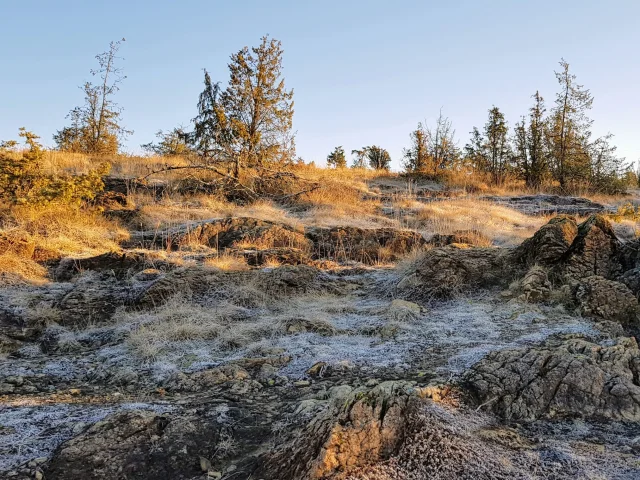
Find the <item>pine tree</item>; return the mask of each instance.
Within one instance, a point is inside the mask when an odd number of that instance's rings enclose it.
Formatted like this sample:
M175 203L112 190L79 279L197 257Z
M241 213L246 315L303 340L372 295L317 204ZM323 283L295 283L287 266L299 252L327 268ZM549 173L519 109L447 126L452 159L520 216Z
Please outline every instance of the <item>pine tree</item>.
M510 163L512 155L508 139L508 128L507 123L503 114L496 106L489 110L489 117L482 134L474 127L471 141L465 148L466 152L478 169L490 174L493 184L501 184L505 179L510 167Z
M331 167L338 168L345 168L347 164L346 158L344 150L342 146L337 146L327 157L327 165Z
M543 99L537 91L533 96L534 100L534 105L530 108L528 126L524 117L516 125L514 129L514 140L516 161L527 186L531 188L539 188L548 172L548 155L545 146L545 121L544 117L545 109Z
M626 188L622 179L629 167L630 166L624 165L624 158L621 158L616 155L617 147L611 144L613 134L609 133L593 142L590 153L591 159L591 185L596 191L611 194L623 193Z

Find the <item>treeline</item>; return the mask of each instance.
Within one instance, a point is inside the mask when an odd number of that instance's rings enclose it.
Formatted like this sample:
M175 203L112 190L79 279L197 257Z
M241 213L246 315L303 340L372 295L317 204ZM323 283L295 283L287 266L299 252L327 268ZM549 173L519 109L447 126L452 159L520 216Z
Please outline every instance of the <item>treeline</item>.
M616 153L611 134L593 139L588 113L593 103L592 94L576 81L563 59L556 77L560 86L553 102L548 107L538 91L533 95L531 109L510 127L501 109L493 105L483 127L473 129L465 146L460 147L451 121L441 112L432 126L420 122L410 136L410 144L403 152L402 164L407 173L439 178L451 172L480 176L496 186L516 180L533 189L554 186L565 192L588 189L610 193L621 192L629 183L637 183L637 176ZM283 49L280 41L264 36L257 47L244 47L230 57L228 79L224 85L213 80L204 69L204 87L197 100L193 118L188 127L177 127L168 132L158 131L156 141L141 146L152 155L187 157L190 162L189 168L205 168L222 177L237 181L245 168L273 172L280 166L302 162L295 154L295 135L292 128L294 110L293 91L286 88L282 70ZM90 71L94 80L83 83L84 102L68 113L69 124L54 134L56 150L102 156L119 153L125 138L132 132L122 125L122 109L114 100L124 78L118 54L123 40L111 43L107 51L96 56L97 68ZM390 153L378 144L351 150L352 167L390 170L391 159ZM326 160L329 167L346 168L348 163L344 147L335 147ZM0 161L0 169L15 168L15 156L5 156L4 165ZM14 142L4 142L0 147L0 153L16 146ZM31 152L42 147L33 144L34 135L27 131L33 142L27 145Z
M620 193L630 185L637 185L638 178L631 165L616 154L616 147L612 143L612 133L594 139L591 130L593 122L588 115L593 103L593 95L577 82L566 61L561 60L559 71L555 73L560 88L550 109L538 91L532 97L532 104L527 115L522 116L511 130L502 111L496 105L489 109L487 121L482 128L473 127L468 144L459 149L451 122L440 113L434 127L430 128L420 123L410 135L411 145L403 151L403 165L407 172L426 175L435 178L451 170L483 175L494 185L501 185L510 180L522 180L528 188L556 185L564 193L585 189L607 193ZM341 146L327 157L327 164L334 166L347 166ZM354 167L363 165L360 151L355 151ZM378 168L376 163L370 160L369 167ZM389 160L382 168L388 168Z

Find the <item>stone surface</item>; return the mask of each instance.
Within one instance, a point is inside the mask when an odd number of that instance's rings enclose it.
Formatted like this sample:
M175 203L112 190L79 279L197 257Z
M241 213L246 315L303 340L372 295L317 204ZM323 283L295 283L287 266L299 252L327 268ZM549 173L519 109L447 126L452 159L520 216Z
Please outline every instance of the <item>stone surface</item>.
M466 291L479 288L485 288L501 284L509 283L512 269L507 268L509 257L509 251L504 249L490 248L457 248L452 246L428 250L417 261L415 265L415 276L407 287L408 295L428 298L432 297L447 298Z
M591 276L582 280L576 291L576 300L583 314L598 317L607 320L611 320L618 321L625 326L637 326L640 312L640 308L636 298L628 287L622 283L606 279L600 276Z
M401 442L411 401L417 399L411 386L403 382L385 382L369 390L355 391L344 397L345 391L333 398L329 406L313 418L290 442L279 447L267 461L268 478L282 480L331 478L335 475L360 466L376 462L390 457L398 448Z
M202 474L198 461L198 457L210 458L214 456L219 438L217 425L211 419L199 417L187 417L173 418L167 415L135 411L113 415L95 424L85 432L62 445L51 462L44 470L45 478L49 480L92 480L117 479L164 480L168 479L183 480L198 478Z
M608 346L602 346L580 338L564 339L552 339L539 346L492 352L472 367L463 380L463 384L473 403L511 420L532 420L548 417L577 417L640 421L640 351L635 340L631 338L623 338Z
M544 225L530 238L526 240L515 250L514 255L515 259L527 266L539 265L550 266L559 261L572 244L578 233L578 227L575 218L563 215L552 218L548 223Z
M566 281L572 279L579 280L594 275L598 275L608 279L613 279L621 274L623 269L620 259L622 248L621 242L617 238L608 220L599 214L590 217L578 227L578 232L570 247L563 255L555 269L558 276L562 277Z
M415 232L390 228L368 229L353 227L340 227L326 228L312 227L306 229L306 235L313 243L314 257L339 261L353 260L368 264L395 260L416 249L423 247L426 243L423 237Z

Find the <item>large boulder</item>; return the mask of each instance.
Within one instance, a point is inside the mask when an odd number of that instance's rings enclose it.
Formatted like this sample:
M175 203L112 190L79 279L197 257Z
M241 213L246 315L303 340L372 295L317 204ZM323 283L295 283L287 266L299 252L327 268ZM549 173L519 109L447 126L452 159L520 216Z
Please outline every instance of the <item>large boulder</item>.
M609 320L618 321L624 326L636 326L638 322L640 307L636 298L631 290L624 284L616 281L608 280L600 276L591 276L581 281L576 290L575 296L580 309L583 314Z
M511 278L511 270L508 266L510 258L510 250L495 248L461 248L454 246L449 246L426 251L416 262L411 273L402 280L398 286L404 296L430 298L428 297L447 298L466 291L479 288L485 288L501 284L507 284Z
M165 262L159 261L155 259L152 262L144 253L136 252L110 252L87 258L64 258L55 269L55 278L59 281L69 281L76 275L88 270L102 272L107 272L112 274L119 279L123 279L147 268L152 264L157 267L161 266L165 266Z
M118 308L126 306L130 303L131 293L130 287L115 281L114 277L105 273L88 273L78 279L71 289L54 302L53 306L64 313L60 318L59 323L64 326L84 326L109 321Z
M599 345L584 339L573 338L569 339L552 339L539 346L492 352L471 368L464 378L462 383L472 402L510 420L534 420L540 418L567 417L605 418L615 420L640 420L640 351L634 338L622 338L613 344Z
M595 215L590 217L578 227L578 233L568 250L563 254L555 270L558 276L566 281L577 280L596 275L609 279L613 279L620 275L623 269L620 258L622 251L622 244L618 239L609 221L603 215Z
M402 441L407 422L409 410L413 400L418 400L414 389L405 382L385 382L370 390L349 392L349 388L340 391L332 400L329 406L318 414L287 443L280 446L266 461L267 478L283 480L333 478L352 469L386 459L396 452Z
M575 218L570 216L562 215L553 218L546 224L541 227L532 237L526 240L515 250L514 255L516 260L528 266L538 265L549 266L554 265L562 257L572 244L578 233L578 227Z
M210 459L215 456L219 438L219 429L212 419L204 417L183 417L179 418L148 412L133 411L113 415L95 424L84 433L62 445L43 474L47 480L91 480L118 479L163 480L168 479L183 480L199 478L203 475L199 458Z

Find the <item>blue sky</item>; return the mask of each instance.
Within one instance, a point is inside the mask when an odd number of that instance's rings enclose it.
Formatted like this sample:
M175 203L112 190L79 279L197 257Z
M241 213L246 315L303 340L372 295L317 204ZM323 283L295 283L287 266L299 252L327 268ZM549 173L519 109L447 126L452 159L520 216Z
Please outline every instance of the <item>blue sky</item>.
M347 151L374 143L389 149L395 168L399 168L402 149L409 144L409 134L419 121L433 122L440 108L452 120L460 146L465 144L474 125L483 126L489 108L494 104L504 111L511 127L525 113L537 88L551 107L557 87L553 72L562 56L595 98L592 113L595 134L613 133L621 155L632 161L640 159L640 4L637 0L581 1L460 0L456 1L255 1L234 2L217 0L152 1L0 0L3 22L0 39L0 139L16 138L21 125L40 134L45 144L52 144L51 135L65 124L65 114L83 101L79 86L90 77L89 70L95 66L94 55L105 50L110 40L127 38L121 50L127 77L117 98L123 111L124 125L136 132L125 142L128 151L139 152L139 145L152 140L156 131L187 123L194 115L204 67L215 79L226 81L229 55L244 46L257 44L265 33L283 41L286 85L294 90L297 151L305 160L322 163L332 147L342 144Z

